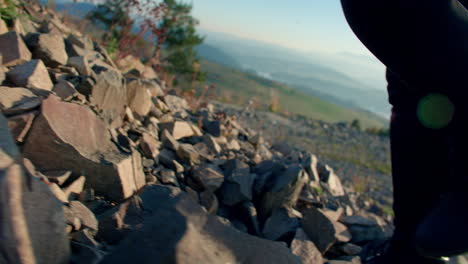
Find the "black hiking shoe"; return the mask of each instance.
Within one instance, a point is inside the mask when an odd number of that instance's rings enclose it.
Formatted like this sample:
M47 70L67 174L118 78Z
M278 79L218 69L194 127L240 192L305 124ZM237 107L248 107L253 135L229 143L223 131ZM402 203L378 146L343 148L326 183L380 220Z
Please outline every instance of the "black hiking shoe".
M372 241L365 246L360 256L363 264L430 264L447 264L446 260L443 258L429 258L418 255L416 251L411 251L407 249L402 248L395 245L396 244L391 238L386 240Z

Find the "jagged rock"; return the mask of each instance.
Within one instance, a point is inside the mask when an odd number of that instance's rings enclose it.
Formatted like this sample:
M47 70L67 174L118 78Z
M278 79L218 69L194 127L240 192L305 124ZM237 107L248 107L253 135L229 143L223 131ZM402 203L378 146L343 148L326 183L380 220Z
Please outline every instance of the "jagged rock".
M31 60L32 56L31 52L29 50L19 34L16 32L13 31L0 35L0 54L2 57L2 65L7 66L14 66L19 65Z
M96 232L98 231L98 222L94 214L84 205L81 202L77 201L72 201L69 203L69 207L71 211L77 217L81 220L82 227L85 227L90 229Z
M69 199L76 197L83 191L85 182L86 182L86 178L84 176L80 176L79 178L75 180L68 186L64 189L64 191L66 195Z
M357 243L375 240L383 239L385 238L385 234L382 229L376 221L369 219L363 217L358 215L349 216L343 217L340 221L349 228L349 230L352 236L352 242Z
M203 129L208 133L215 137L217 137L221 136L221 122L218 120L210 121L206 119L203 119Z
M158 109L164 113L168 112L169 111L170 111L169 107L162 101L155 97L152 98L153 103L157 109Z
M178 148L179 144L169 131L170 130L164 129L161 135L163 146L171 150L176 151Z
M30 90L25 88L0 86L0 109L3 113L8 114L19 114L33 109L38 107L41 103L42 99L37 96Z
M10 70L7 74L8 79L18 86L28 88L33 88L47 90L52 90L53 84L49 76L49 74L42 60L32 60L17 66Z
M207 191L214 192L220 188L224 181L224 176L217 166L207 164L200 167L197 167L192 170L192 178L202 191Z
M203 191L205 192L200 193L200 204L205 208L208 213L212 214L216 214L217 210L218 210L219 204L217 197L212 192L208 191Z
M113 68L108 68L101 66L94 66L93 70L96 76L96 84L92 87L91 94L89 95L91 103L97 105L102 112L101 116L112 128L119 127L123 119L125 111L124 107L127 101L127 93L126 88L123 84L123 80L121 74Z
M144 66L141 60L130 54L123 58L119 60L118 59L117 65L119 69L123 72L127 72L135 69L140 77L144 70Z
M162 149L159 154L158 157L159 162L165 166L171 168L175 167L173 162L176 158L176 154L172 151L168 149Z
M314 244L309 238L302 228L297 228L295 236L291 244L291 249L293 253L300 258L303 264L323 264L324 260L321 253Z
M85 36L79 36L75 34L70 34L67 39L68 42L82 49L87 50L94 50L94 46L92 41L89 37Z
M292 238L296 234L296 230L300 227L300 220L302 216L299 212L291 208L286 208L282 207L274 210L271 215L266 221L264 225L263 232L264 237L271 240L276 240L283 239L287 236Z
M10 130L10 131L16 140L16 141L21 143L25 140L24 139L29 131L35 118L37 114L37 112L29 112L29 113L13 116L9 118L8 119L8 126ZM0 98L0 104L2 100ZM1 91L1 86L0 89Z
M133 197L121 204L109 210L98 216L99 229L96 237L110 244L116 244L124 238L131 230L131 226L140 223L143 218L143 209L141 206L141 199L137 196L133 196Z
M306 176L304 171L299 165L293 165L277 171L271 176L269 186L266 186L263 194L260 199L259 213L262 219L266 219L276 208L285 207L294 207L302 189L306 181Z
M186 194L175 189L156 185L146 187L144 192L140 195L146 215L139 225L134 225L132 233L113 251L103 259L103 264L111 263L115 264L132 262L175 263L283 263L300 263L299 259L290 253L289 249L282 244L261 239L241 233L223 223L215 216L209 215Z
M160 131L168 130L174 138L176 140L187 137L190 137L194 135L194 133L189 123L188 123L184 121L176 121L174 122L168 122L160 123L159 126Z
M233 150L237 151L241 149L241 147L238 141L234 139L230 140L226 145L226 148L229 150Z
M42 173L47 177L49 181L57 184L61 186L71 175L73 173L70 171L46 171Z
M355 256L360 254L362 250L363 249L359 246L351 243L347 243L345 244L344 244L339 247L340 251L341 251L346 254L351 256Z
M237 159L233 159L228 161L225 165L225 179L223 184L218 192L221 202L226 205L234 205L244 201L252 200L252 190L254 179L251 174L249 166L245 163Z
M0 243L0 250L6 263L67 263L70 255L70 250L66 232L66 226L61 203L43 182L30 175L26 175L18 162L21 158L18 150L8 129L7 120L0 114L0 191L2 195L0 199L0 214L3 218L0 222L0 241L8 241L8 243Z
M53 183L50 183L48 186L50 190L55 196L57 199L63 203L68 204L69 200L68 201L68 197L57 184Z
M331 167L327 165L319 164L318 169L319 176L321 181L327 184L327 186L330 192L333 196L341 196L345 195L345 194L341 181L338 176L334 173L334 171Z
M159 173L158 175L158 179L164 184L170 184L174 186L179 186L175 173L173 170L166 169L162 169Z
M311 240L317 247L321 253L325 253L336 241L337 232L333 223L334 222L319 210L315 208L310 208L303 212L302 225L306 233Z
M72 227L72 230L77 231L81 229L81 222L80 218L75 215L75 214L68 206L64 205L63 208L65 219L66 223Z
M148 90L142 81L137 79L133 79L127 83L127 99L128 105L133 112L137 114L137 116L142 117L146 116L149 112L152 105L151 97Z
M92 71L88 62L86 58L84 57L78 56L74 56L76 57L72 57L68 58L67 65L74 67L78 72L80 75L87 76L91 75Z
M165 103L170 110L171 111L174 113L181 112L185 112L189 107L187 101L183 98L177 96L171 95L165 95L164 98Z
M5 22L0 18L0 34L4 34L8 32L8 28Z
M219 154L222 150L221 148L214 138L210 135L206 134L203 138L204 142L208 147L213 154Z
M148 159L153 159L159 155L159 150L160 144L154 137L147 133L143 133L141 138L140 139L140 147L145 157L150 158Z
M159 84L155 81L144 81L145 84L152 97L163 97L165 94L163 90Z
M72 240L88 246L94 247L98 247L99 245L99 244L94 238L89 229L85 229L80 231L72 233Z
M318 164L318 160L317 156L313 154L307 153L302 161L302 164L309 176L309 179L317 184L320 180L319 174L317 168Z
M68 60L68 56L65 50L65 44L63 38L60 34L49 33L47 34L31 34L28 36L27 45L31 49L34 59L41 59L44 63L46 65L50 67L56 67L60 65L66 65Z
M61 102L56 96L50 96L42 102L41 115L37 117L30 131L23 149L23 154L42 170L69 170L78 175L83 173L86 177L87 186L93 188L97 193L105 196L112 200L121 200L129 197L146 183L141 166L141 159L138 153L134 151L131 156L122 154L112 142L106 126L89 108L71 103Z
M77 90L76 90L74 85L66 80L61 79L57 81L52 90L54 92L61 98L65 100L65 99L69 99L69 98L74 96L77 94Z
M188 164L192 165L201 163L200 162L200 155L194 147L193 145L189 144L180 144L176 152L177 156L182 160Z

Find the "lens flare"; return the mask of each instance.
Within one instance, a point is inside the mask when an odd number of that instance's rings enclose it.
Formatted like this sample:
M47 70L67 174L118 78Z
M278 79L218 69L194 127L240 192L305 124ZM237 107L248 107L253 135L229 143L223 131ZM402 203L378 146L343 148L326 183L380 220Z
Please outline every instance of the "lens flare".
M449 125L453 117L455 109L453 104L449 98L445 95L437 93L433 93L428 95L421 99L418 105L417 111L417 115L422 125L428 128L435 129L441 129Z

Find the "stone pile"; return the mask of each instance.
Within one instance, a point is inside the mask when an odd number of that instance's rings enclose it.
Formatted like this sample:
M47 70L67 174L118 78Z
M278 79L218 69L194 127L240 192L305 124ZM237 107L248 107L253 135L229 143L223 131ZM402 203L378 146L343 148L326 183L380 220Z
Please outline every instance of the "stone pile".
M154 71L135 58L127 57L117 67L100 45L62 23L59 16L41 7L30 5L22 11L35 18L27 21L20 32L12 28L0 35L0 111L0 238L0 263L222 263L361 263L358 256L365 242L386 237L383 228L387 223L375 215L361 211L354 198L345 189L331 167L320 162L314 154L294 150L286 145L272 147L259 133L238 124L236 117L214 111L211 105L196 110L190 109L186 101L167 90Z

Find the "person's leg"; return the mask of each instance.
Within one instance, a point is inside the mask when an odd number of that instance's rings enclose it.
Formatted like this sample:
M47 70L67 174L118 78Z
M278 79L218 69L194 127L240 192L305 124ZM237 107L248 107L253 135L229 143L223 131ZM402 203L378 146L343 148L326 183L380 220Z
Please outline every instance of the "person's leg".
M466 165L468 156L468 136L467 123L468 111L466 106L466 99L468 95L452 98L454 107L454 118L451 123L450 141L449 145L451 149L449 154L451 174L448 180L449 184L449 189L438 202L420 225L417 231L415 239L415 243L421 254L428 256L451 256L461 254L468 253L468 239L466 236L468 233L468 194L467 190L468 182L468 166Z
M390 103L393 105L390 132L393 188L394 197L395 231L388 254L393 258L405 261L408 257L419 259L416 248L412 242L418 226L440 198L441 194L447 189L449 171L448 164L447 145L445 141L445 129L437 130L424 127L419 120L418 113L419 97L412 94L406 85L394 74L388 70L387 77ZM421 258L419 263L433 263L425 261Z

